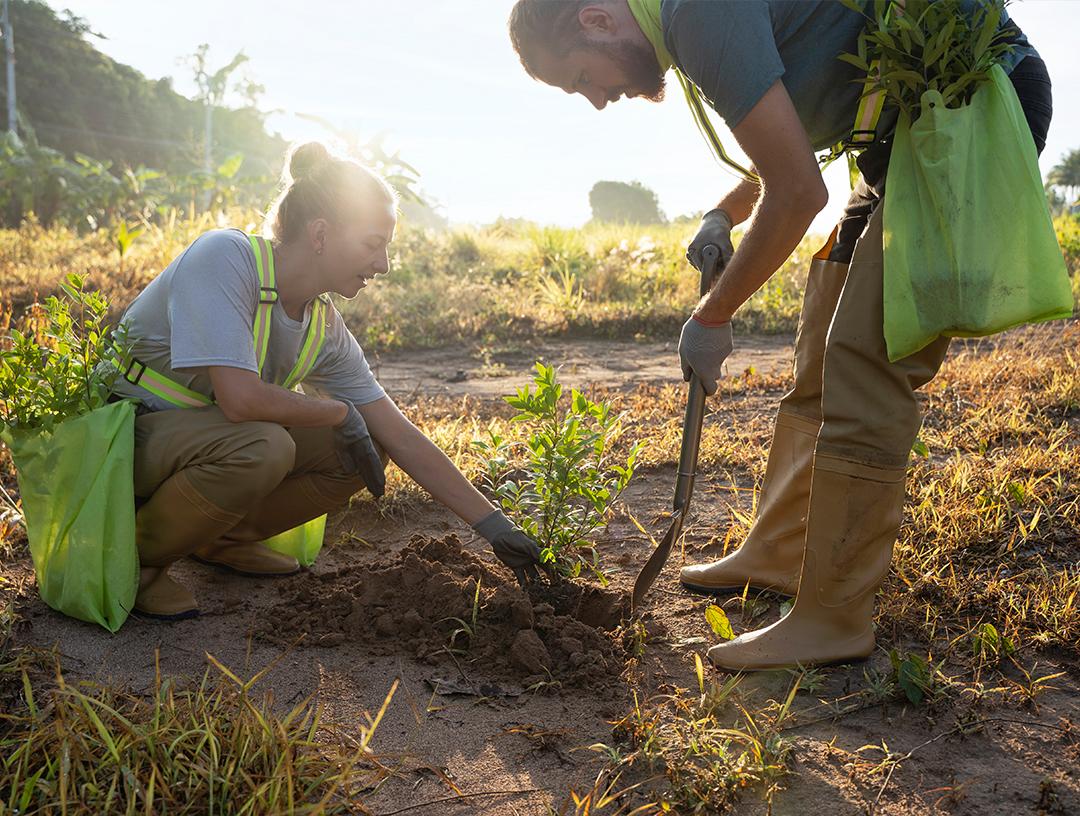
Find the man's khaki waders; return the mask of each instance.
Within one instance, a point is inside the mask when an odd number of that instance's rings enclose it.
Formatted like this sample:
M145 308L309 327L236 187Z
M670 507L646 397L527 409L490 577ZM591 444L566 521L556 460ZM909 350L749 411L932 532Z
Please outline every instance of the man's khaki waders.
M230 422L206 395L196 393L127 355L120 362L125 378L180 408L137 416L134 475L135 495L145 500L136 515L136 539L143 571L135 608L147 614L168 618L188 617L198 612L194 597L166 575L169 565L189 554L244 574L289 574L299 568L296 559L265 548L262 541L295 528L345 503L364 484L359 477L345 474L335 454L331 428L287 429L270 422ZM272 249L265 240L250 236L260 282L260 301L253 322L253 339L260 372L268 350L272 307L277 298ZM325 337L326 303L317 298L298 360L283 386L289 388L302 381L314 365Z
M777 624L710 649L709 657L720 667L739 671L869 656L873 648L873 598L888 569L902 514L905 468L922 420L914 392L936 375L948 347L948 338L939 339L918 353L895 363L888 362L882 326L882 211L873 192L861 180L852 200L862 194L866 211L847 216L866 224L847 263L844 247L837 244L837 230L811 263L796 342L794 388L781 400L757 517L745 542L733 555L712 564L684 568L681 578L689 587L709 590L742 589L745 585L797 596L793 610Z
M689 588L719 591L751 587L797 596L792 610L778 623L709 649L710 660L721 669L743 670L826 663L868 656L874 648L873 597L886 575L902 516L906 463L922 421L914 392L935 377L950 343L943 337L911 356L891 364L887 357L883 327L882 199L890 149L888 142L872 145L858 159L861 175L836 231L811 264L796 343L794 388L781 402L756 519L743 545L734 554L711 564L683 568L681 579ZM1052 110L1050 81L1043 61L1029 56L1010 75L1039 153L1044 147ZM874 117L863 120L873 106L863 97L853 135L872 133Z

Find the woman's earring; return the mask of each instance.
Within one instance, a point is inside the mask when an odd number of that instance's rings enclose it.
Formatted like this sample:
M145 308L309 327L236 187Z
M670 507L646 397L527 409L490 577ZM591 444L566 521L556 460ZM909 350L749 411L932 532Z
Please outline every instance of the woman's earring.
M323 252L323 248L321 247L317 249L316 250L316 254L321 255Z

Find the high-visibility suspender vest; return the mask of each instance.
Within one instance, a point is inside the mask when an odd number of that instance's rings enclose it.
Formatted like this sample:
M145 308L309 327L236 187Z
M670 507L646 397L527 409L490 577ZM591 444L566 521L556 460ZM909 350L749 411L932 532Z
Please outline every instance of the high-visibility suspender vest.
M273 305L278 299L273 253L268 240L257 236L248 235L255 259L259 283L259 299L253 321L253 343L260 377L263 370L269 347ZM215 403L210 397L188 388L143 363L129 353L118 353L116 362L124 379L179 408L203 407ZM329 305L325 296L319 296L313 303L311 318L296 363L283 384L284 388L291 389L306 378L314 366L325 340ZM304 565L311 565L322 545L326 519L325 515L263 542L269 547L295 557Z
M278 299L273 253L268 241L252 234L249 238L255 258L259 283L259 299L254 317L253 341L259 373L261 377L268 351L273 307ZM214 404L210 397L190 389L148 366L130 354L120 354L118 361L123 378L178 408L201 407ZM308 375L314 366L325 340L328 303L323 295L314 300L310 322L295 365L282 385L291 390Z

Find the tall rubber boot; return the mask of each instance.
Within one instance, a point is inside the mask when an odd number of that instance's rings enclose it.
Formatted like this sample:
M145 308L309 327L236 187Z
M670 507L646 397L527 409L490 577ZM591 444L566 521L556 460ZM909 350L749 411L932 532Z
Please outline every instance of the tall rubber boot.
M297 560L266 547L263 541L343 506L353 494L363 487L363 479L315 472L287 478L264 499L247 513L242 520L213 543L200 548L192 555L195 560L224 568L235 573L248 576L282 576L296 573L300 569Z
M240 520L242 516L224 510L205 499L192 485L186 473L181 471L163 482L136 514L136 539L140 561L140 582L134 605L135 610L146 616L169 620L176 620L198 616L198 606L191 592L168 576L168 569L177 560L188 555L205 542L214 540Z
M693 591L715 593L742 591L748 584L752 589L791 596L797 593L802 563L814 452L820 421L781 411L777 416L756 518L745 540L735 552L715 562L684 567L680 574L681 584Z
M874 649L873 616L874 596L889 568L893 547L902 519L905 470L879 468L820 454L815 457L802 577L795 605L779 622L709 649L708 656L716 667L733 671L760 670L847 662L869 656Z

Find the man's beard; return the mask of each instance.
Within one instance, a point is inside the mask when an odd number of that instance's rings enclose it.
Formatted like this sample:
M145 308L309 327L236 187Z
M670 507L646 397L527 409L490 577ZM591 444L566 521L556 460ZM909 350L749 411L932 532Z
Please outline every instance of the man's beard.
M619 67L626 77L626 86L624 94L642 97L653 102L659 102L663 100L665 92L665 77L661 70L652 46L626 42L609 43L592 42L588 46L610 57Z

